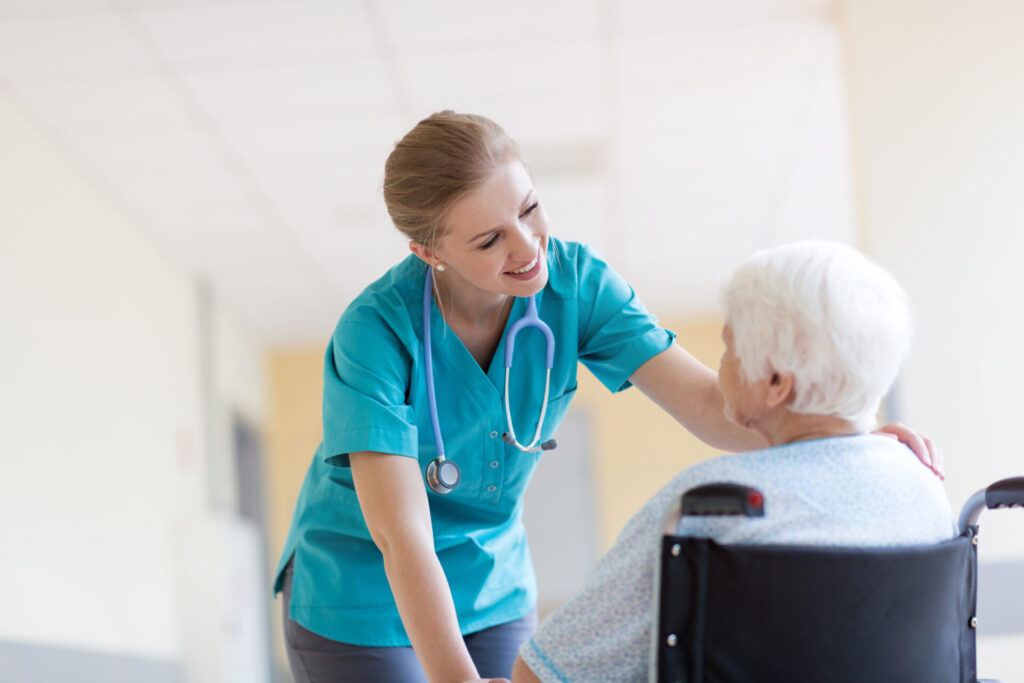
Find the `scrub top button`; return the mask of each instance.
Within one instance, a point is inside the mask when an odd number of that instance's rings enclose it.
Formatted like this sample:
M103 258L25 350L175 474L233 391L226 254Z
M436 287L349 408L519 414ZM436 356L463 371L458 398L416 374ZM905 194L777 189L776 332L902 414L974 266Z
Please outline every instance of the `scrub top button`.
M492 439L496 438L498 435L497 431L491 431L489 435Z
M496 491L496 486L492 485L491 485L487 487L488 492L489 491L492 492Z
M499 466L499 462L497 461L491 461L489 464L492 469L494 469L498 467Z

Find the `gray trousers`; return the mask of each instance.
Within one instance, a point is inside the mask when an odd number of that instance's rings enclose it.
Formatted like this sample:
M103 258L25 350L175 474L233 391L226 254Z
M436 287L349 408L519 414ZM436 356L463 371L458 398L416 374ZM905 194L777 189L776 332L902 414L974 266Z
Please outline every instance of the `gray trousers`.
M282 600L285 643L290 666L296 683L426 683L427 679L412 647L374 647L353 645L331 640L306 629L289 617L292 572L290 563L285 571ZM521 619L464 636L464 642L482 678L509 678L520 647L533 633L537 624L536 610Z

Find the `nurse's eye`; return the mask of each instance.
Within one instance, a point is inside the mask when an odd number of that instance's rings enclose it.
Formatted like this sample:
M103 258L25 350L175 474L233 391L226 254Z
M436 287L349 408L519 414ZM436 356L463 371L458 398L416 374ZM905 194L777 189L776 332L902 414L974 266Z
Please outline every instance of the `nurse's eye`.
M499 237L499 233L495 233L494 235L485 242L481 244L478 248L482 250L488 249L496 243Z
M539 205L539 201L536 201L526 208L521 217L526 217L530 215L537 209Z

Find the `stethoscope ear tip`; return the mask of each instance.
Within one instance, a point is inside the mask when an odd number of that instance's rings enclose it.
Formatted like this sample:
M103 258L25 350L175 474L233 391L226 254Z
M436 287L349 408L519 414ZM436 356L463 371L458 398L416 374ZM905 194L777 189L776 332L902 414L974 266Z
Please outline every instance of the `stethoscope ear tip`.
M546 451L555 449L557 446L557 441L554 439L550 439L541 444L541 450Z

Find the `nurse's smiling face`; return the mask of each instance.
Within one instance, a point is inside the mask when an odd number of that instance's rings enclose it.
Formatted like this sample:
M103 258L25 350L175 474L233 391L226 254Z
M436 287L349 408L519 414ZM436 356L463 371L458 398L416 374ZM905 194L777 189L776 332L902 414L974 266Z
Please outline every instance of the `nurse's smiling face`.
M546 284L548 277L546 254L549 230L547 217L540 203L528 173L520 161L512 161L501 166L477 189L455 202L447 213L444 233L436 250L436 259L445 264L445 271L438 276L448 285L466 293L505 295L524 297L538 293Z

